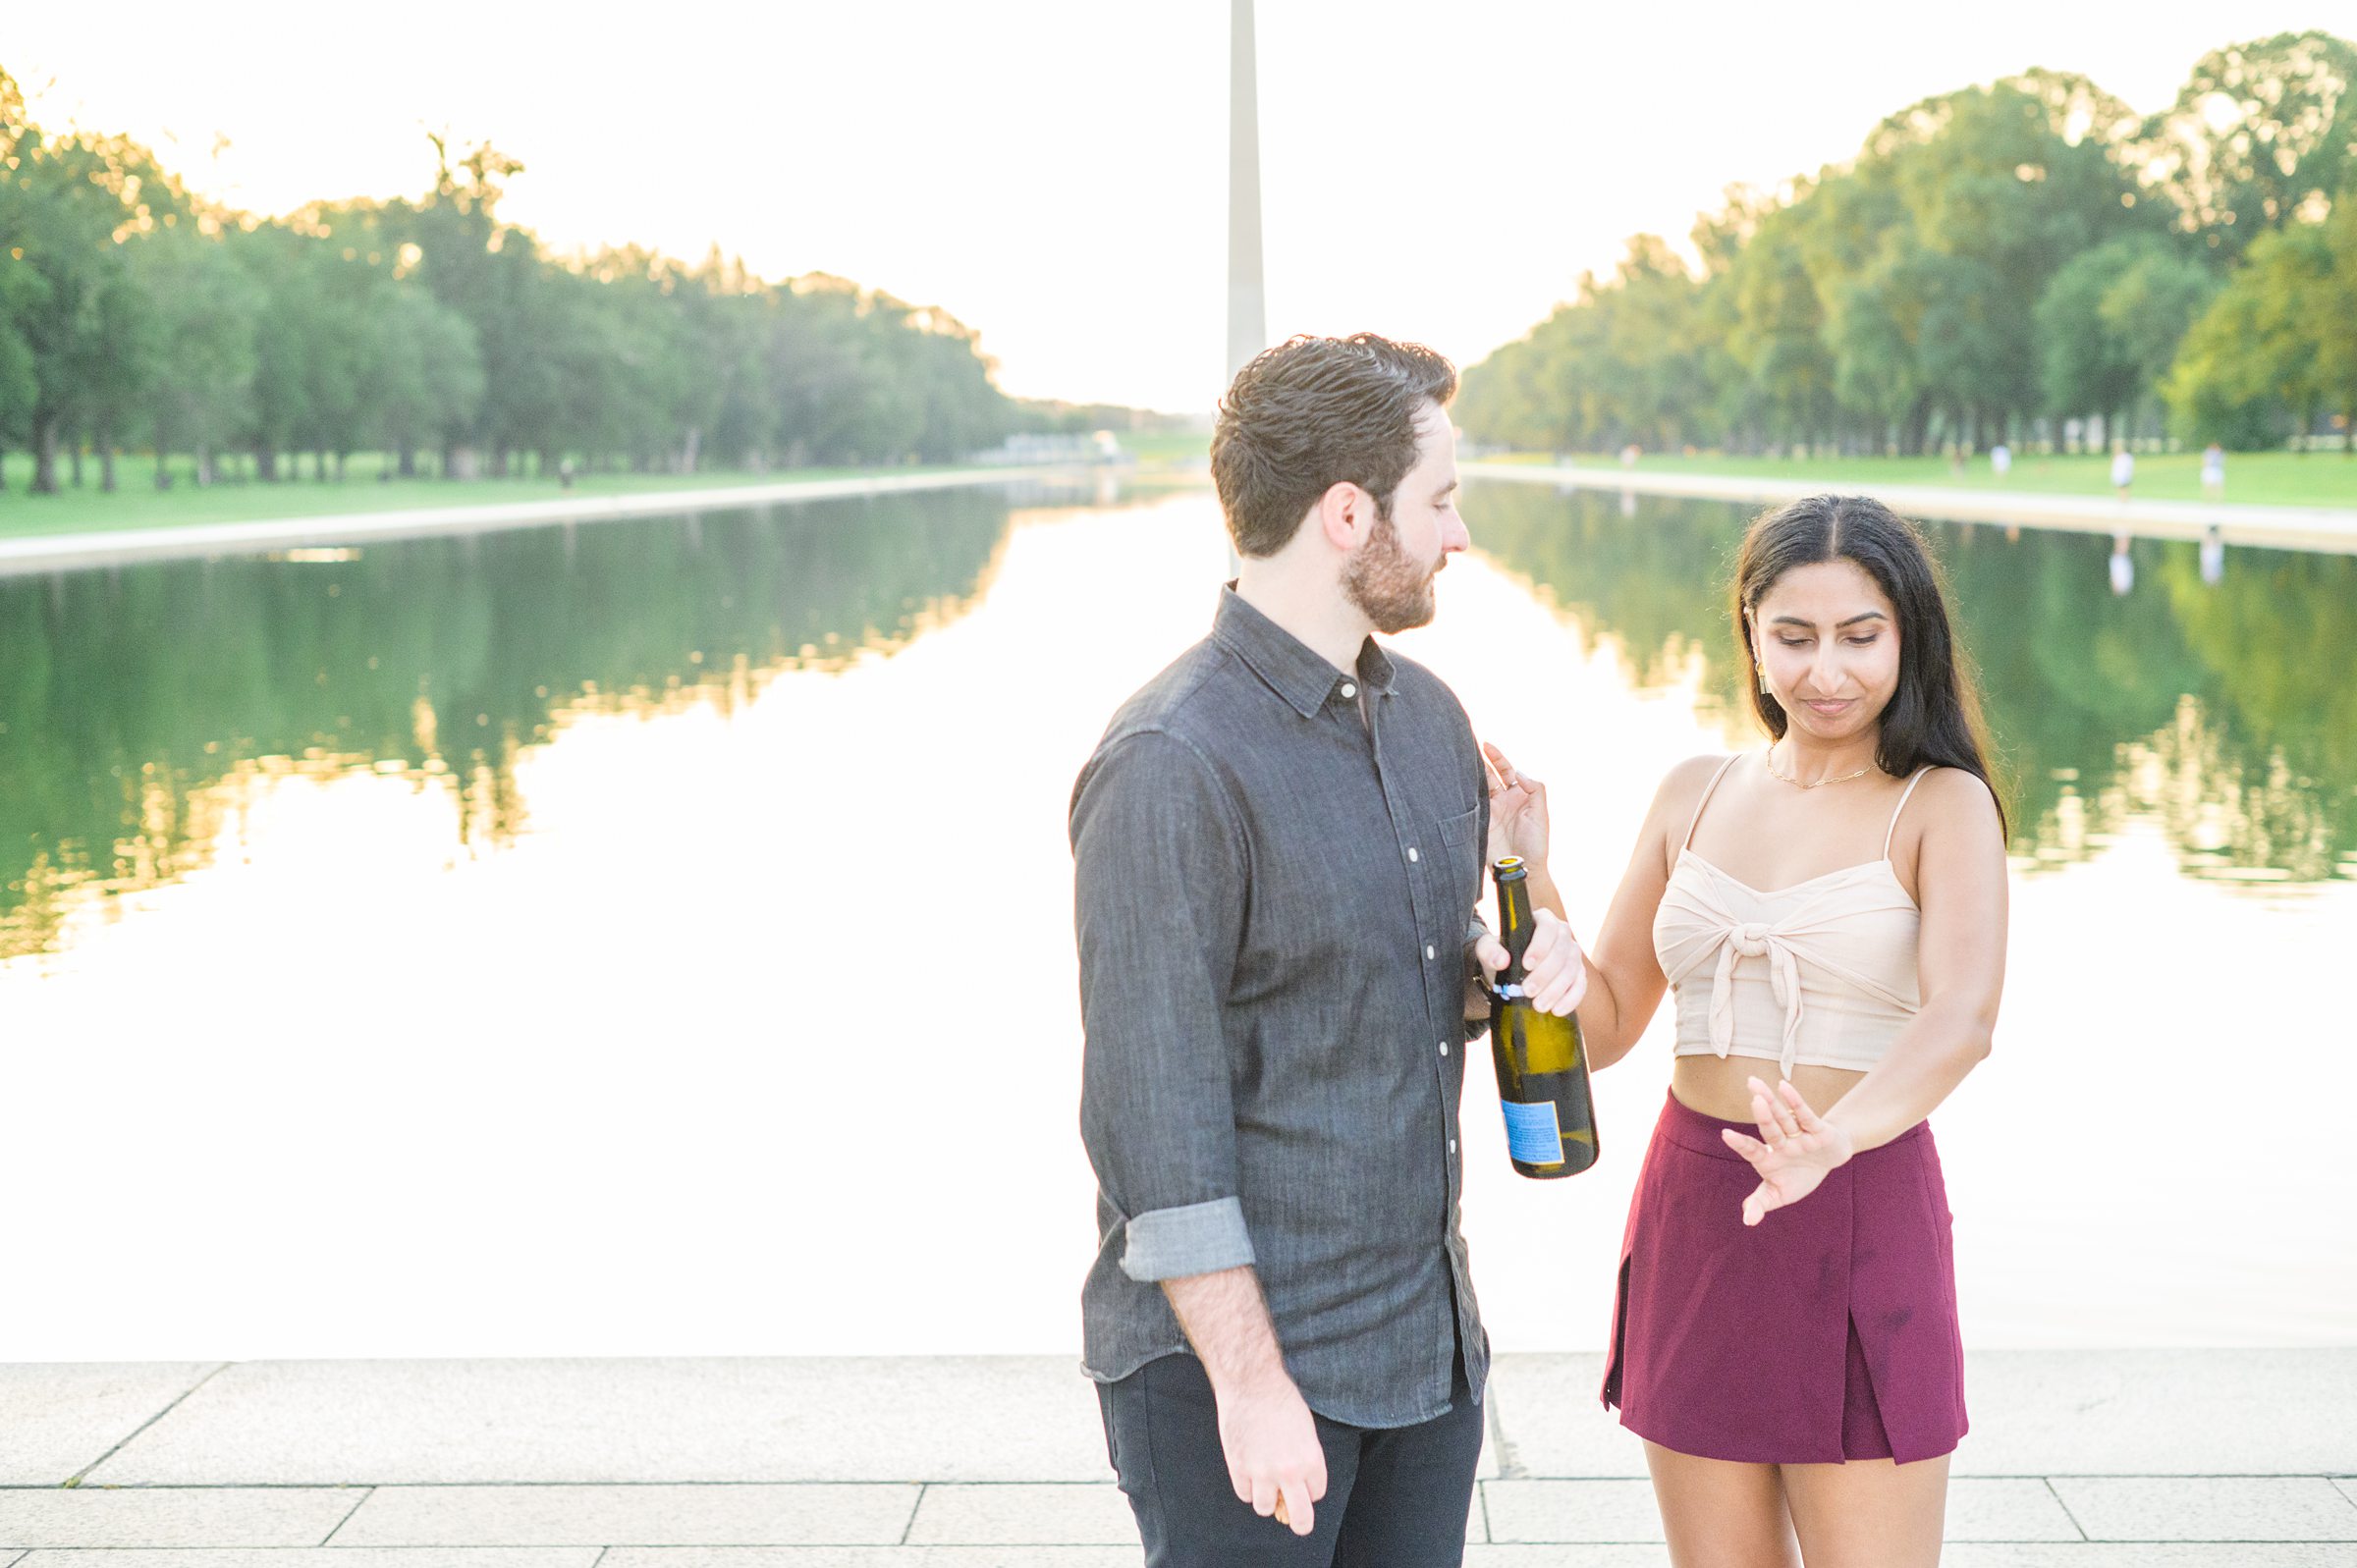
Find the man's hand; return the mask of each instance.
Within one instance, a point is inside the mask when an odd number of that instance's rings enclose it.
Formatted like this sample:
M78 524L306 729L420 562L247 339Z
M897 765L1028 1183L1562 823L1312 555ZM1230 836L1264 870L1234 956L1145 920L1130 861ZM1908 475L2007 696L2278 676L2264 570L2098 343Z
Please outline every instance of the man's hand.
M1572 1013L1586 994L1587 966L1584 954L1567 925L1550 910L1542 908L1534 912L1534 926L1524 952L1524 993L1538 1009L1561 1016ZM1495 935L1484 932L1474 948L1488 984L1495 988L1498 976L1509 965L1509 953Z
M1324 1497L1328 1480L1323 1450L1311 1413L1286 1368L1256 1274L1249 1266L1162 1281L1183 1331L1197 1352L1215 1393L1222 1446L1235 1494L1263 1517L1272 1517L1303 1537L1313 1533L1314 1502Z
M1263 1517L1272 1517L1302 1537L1314 1530L1314 1503L1324 1497L1328 1480L1324 1455L1311 1413L1290 1379L1280 1374L1234 1390L1216 1388L1222 1445L1235 1493Z

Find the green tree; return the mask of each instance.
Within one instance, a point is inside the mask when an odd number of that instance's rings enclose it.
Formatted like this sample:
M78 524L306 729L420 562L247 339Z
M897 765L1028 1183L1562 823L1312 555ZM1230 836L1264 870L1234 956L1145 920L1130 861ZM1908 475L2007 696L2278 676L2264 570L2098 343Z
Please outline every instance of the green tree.
M128 285L125 241L150 231L182 205L180 194L144 148L127 138L83 134L48 138L19 116L12 124L8 159L13 189L0 216L8 258L28 268L40 286L13 285L11 292L31 304L12 306L13 336L28 365L31 395L27 433L35 455L32 491L52 494L58 487L58 459L67 437L80 435L93 419L117 421L134 400L138 373L139 297Z
M2357 204L2344 203L2324 223L2296 222L2264 235L2250 246L2242 264L2188 334L2166 383L2165 395L2180 429L2192 439L2221 439L2248 445L2278 427L2280 412L2288 411L2294 431L2309 432L2324 410L2341 414L2349 440L2357 440Z
M261 287L220 241L186 223L163 229L128 247L133 279L149 302L148 378L144 389L149 422L157 454L157 484L167 482L165 456L176 451L191 455L194 483L211 483L215 455L247 427L256 366L255 328L267 300Z
M2180 226L2224 259L2239 257L2265 234L2299 219L2314 221L2357 172L2357 105L2349 91L2357 77L2357 45L2320 30L2281 34L2217 49L2198 62L2172 104L2145 127L2138 150L2153 170L2155 185L2174 202Z
M2056 416L2104 415L2113 426L2159 394L2185 335L2218 290L2218 278L2208 267L2160 235L2143 233L2121 237L2077 256L2057 274L2039 300L2035 314L2046 409Z

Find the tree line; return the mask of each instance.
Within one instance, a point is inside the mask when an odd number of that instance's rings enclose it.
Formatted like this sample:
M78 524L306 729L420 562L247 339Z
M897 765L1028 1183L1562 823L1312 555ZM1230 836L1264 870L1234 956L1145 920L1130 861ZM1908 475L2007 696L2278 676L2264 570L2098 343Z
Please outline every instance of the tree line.
M2082 76L2038 71L1928 99L1884 119L1852 160L1768 192L1736 187L1693 227L1696 268L1658 236L1637 235L1612 278L1582 275L1575 299L1467 372L1456 413L1475 440L1542 451L1708 447L1906 454L2014 442L2061 445L2092 433L2258 448L2330 428L2357 445L2357 45L2312 30L2228 46L2202 58L2169 107L2143 117Z
M695 266L631 245L562 260L497 212L504 183L522 166L487 143L457 154L438 137L436 184L422 199L325 201L268 220L204 201L132 138L36 127L16 82L0 71L0 447L32 452L35 493L81 480L86 452L112 490L119 451L148 447L203 485L234 456L255 479L279 479L306 453L316 477L340 476L351 454L381 451L391 472L498 475L614 467L647 469L952 460L1000 440L1027 417L995 384L974 333L951 316L823 274L768 283L716 252Z

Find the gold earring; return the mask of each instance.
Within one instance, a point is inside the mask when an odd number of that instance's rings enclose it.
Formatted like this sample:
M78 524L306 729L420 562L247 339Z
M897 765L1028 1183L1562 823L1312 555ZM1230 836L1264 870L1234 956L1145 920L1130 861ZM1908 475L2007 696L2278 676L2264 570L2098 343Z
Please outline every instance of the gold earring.
M1765 672L1764 660L1760 659L1755 650L1755 666L1758 676L1758 685L1760 693L1764 695L1772 694L1768 677Z

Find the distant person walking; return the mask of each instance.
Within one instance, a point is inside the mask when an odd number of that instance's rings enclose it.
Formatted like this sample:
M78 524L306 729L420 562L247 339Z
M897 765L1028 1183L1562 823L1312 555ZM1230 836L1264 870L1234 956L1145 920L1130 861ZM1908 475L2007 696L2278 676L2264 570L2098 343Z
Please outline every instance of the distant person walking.
M2225 455L2221 446L2214 441L2204 451L2200 469L2201 485L2206 497L2213 500L2223 499Z
M1081 1294L1085 1372L1096 1381L1112 1463L1137 1519L1149 1568L1452 1568L1462 1560L1490 1358L1457 1221L1463 1182L1459 1125L1469 1017L1486 1015L1486 981L1507 954L1473 919L1488 827L1484 766L1464 711L1442 680L1374 640L1432 619L1435 576L1467 544L1450 417L1454 369L1430 350L1368 337L1295 340L1253 358L1227 392L1212 442L1212 475L1240 565L1208 634L1123 705L1077 782L1070 810L1083 1025L1081 1134L1098 1181L1100 1248ZM1570 1013L1585 982L1578 948L1552 913L1530 937L1527 987L1550 1012Z
M2115 441L2110 468L2110 480L2118 498L2124 501L2128 498L2135 470L2135 460L2124 441Z
M1990 454L1991 465L1995 475L2001 481L2007 478L2012 462L2012 456L2009 446L2001 442L1992 448Z

